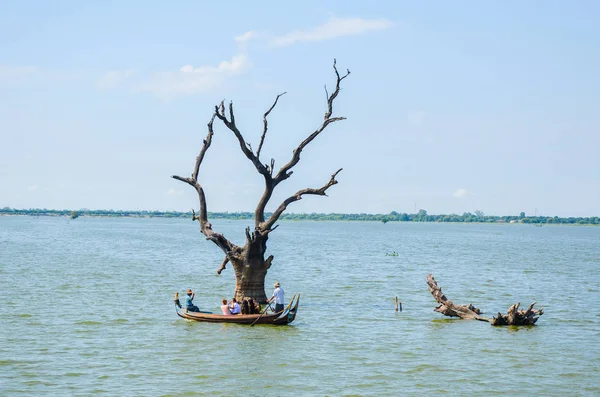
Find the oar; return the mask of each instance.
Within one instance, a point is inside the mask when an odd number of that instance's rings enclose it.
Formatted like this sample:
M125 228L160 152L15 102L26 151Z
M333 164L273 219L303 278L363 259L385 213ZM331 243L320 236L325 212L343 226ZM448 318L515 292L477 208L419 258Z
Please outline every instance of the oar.
M262 316L266 313L268 308L271 306L271 302L269 302L269 303L262 313L260 315L251 325L251 327L255 325Z

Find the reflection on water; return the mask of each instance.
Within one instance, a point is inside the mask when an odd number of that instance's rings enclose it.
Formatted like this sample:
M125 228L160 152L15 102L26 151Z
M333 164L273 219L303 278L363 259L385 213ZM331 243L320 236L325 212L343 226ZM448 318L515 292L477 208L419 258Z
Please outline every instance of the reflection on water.
M218 311L220 299L232 296L234 280L231 268L218 277L215 273L222 258L219 250L200 236L196 225L188 220L0 217L0 288L2 326L0 330L0 388L3 396L30 395L256 396L307 395L384 396L441 394L460 395L600 395L600 302L594 294L600 290L600 227L555 227L533 228L520 225L492 225L312 222L283 222L269 240L269 251L276 257L267 279L267 285L280 280L289 295L303 293L297 320L287 327L195 323L177 318L172 301L173 292L191 288L198 292L195 302L204 310ZM534 301L546 310L536 327L492 327L485 322L448 319L433 311L436 305L424 282L427 274L432 272L448 297L458 303L472 303L493 316L519 301L525 306ZM215 229L243 242L246 221L215 221ZM395 297L402 301L403 312L395 312Z

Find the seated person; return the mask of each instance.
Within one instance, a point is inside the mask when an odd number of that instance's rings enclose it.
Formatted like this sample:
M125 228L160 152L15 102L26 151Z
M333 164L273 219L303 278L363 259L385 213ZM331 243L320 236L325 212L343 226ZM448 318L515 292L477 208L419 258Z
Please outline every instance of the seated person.
M231 304L229 305L230 313L233 315L241 314L241 308L239 304L237 302L235 298L233 298Z
M254 313L259 314L260 312L260 304L256 299L252 299L252 303L254 306Z
M223 314L226 315L231 315L231 313L226 299L223 299L222 302L221 309Z
M260 314L261 312L261 306L258 302L257 300L253 299L252 298L250 303L252 307L251 310L253 314Z
M186 303L186 307L187 311L194 312L199 312L199 308L193 304L193 300L195 296L195 293L190 289L187 290Z
M253 314L250 310L249 301L248 299L244 299L242 302L242 314Z

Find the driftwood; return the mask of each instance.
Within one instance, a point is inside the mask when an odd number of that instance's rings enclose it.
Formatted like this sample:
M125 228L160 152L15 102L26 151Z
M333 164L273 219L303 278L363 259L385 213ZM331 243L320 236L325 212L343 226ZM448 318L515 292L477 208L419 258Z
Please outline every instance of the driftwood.
M502 313L498 312L498 316L490 320L491 324L496 326L509 325L534 325L543 313L543 309L532 309L536 302L534 302L525 310L518 310L520 303L515 304L511 306L508 310L507 315L503 315Z
M474 319L482 321L488 321L490 320L481 316L481 310L475 307L471 304L467 305L457 305L455 304L445 296L432 275L430 273L427 277L427 283L429 287L429 290L439 304L434 310L435 311L451 317L458 317L462 319Z
M458 317L462 319L472 319L489 322L493 326L512 325L534 325L543 313L543 309L538 310L533 308L535 302L530 305L526 310L519 310L520 303L511 306L506 315L499 313L497 317L492 318L488 318L481 316L481 310L471 304L467 305L458 305L454 303L445 296L432 275L429 274L426 280L430 291L434 298L439 304L434 310L435 311L450 317Z

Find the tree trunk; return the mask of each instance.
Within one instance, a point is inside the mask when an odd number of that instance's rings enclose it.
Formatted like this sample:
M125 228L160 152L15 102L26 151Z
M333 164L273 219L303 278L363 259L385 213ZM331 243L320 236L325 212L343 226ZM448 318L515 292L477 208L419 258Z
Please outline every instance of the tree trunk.
M260 256L250 257L247 261L233 262L236 277L235 298L240 302L245 298L250 297L256 300L260 303L265 303L267 299L265 292L265 279L267 271L266 262L261 254Z
M268 233L263 233L257 228L251 233L249 228L246 229L246 243L243 249L237 254L232 254L228 256L233 265L236 279L235 297L239 302L245 298L251 297L261 303L265 303L267 299L265 292L265 280L268 269L269 269L274 256L270 256L265 260L265 253L267 248L266 243L268 239Z

